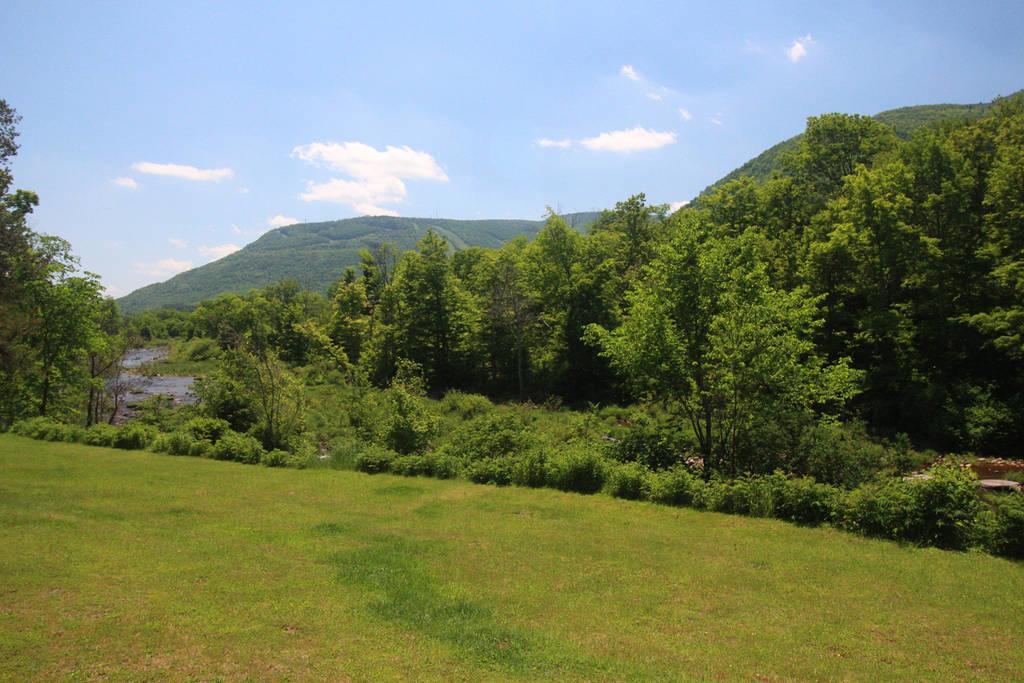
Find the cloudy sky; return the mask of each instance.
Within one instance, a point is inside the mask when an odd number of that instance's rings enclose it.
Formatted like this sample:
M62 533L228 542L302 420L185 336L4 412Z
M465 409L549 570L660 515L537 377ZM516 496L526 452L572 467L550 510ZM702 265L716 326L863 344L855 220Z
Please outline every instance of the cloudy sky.
M7 0L1 9L7 29L0 50L0 95L22 114L22 150L14 166L16 184L41 194L34 229L64 236L115 296L230 253L276 225L375 214L460 218L539 218L548 204L564 211L598 210L641 190L654 202L681 202L771 144L801 131L806 116L831 111L871 113L908 104L983 101L1024 88L1024 4L1019 2L739 3L533 3L353 3L57 2Z

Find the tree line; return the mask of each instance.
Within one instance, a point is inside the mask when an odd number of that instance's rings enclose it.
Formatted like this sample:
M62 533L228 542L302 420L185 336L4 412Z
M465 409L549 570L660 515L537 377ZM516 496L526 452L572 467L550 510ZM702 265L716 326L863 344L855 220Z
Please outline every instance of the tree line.
M227 294L203 303L192 312L152 311L131 318L123 329L145 337L208 336L234 355L232 374L271 388L270 411L295 412L281 368L299 366L349 382L387 386L405 363L419 368L430 392L460 389L508 399L562 400L573 404L654 401L690 428L707 463L724 472L763 470L798 460L819 424L860 419L872 433L945 450L1010 453L1024 434L1024 378L1019 370L1024 348L1024 105L1019 97L997 101L988 116L972 122L950 122L920 130L906 141L871 117L832 114L810 118L799 145L765 182L742 178L723 185L673 214L639 194L619 203L582 234L552 212L536 238L513 240L499 249L471 248L455 252L439 233L427 231L415 250L401 254L386 243L362 253L360 266L347 270L324 296L285 282L243 295ZM120 323L94 276L79 273L65 244L30 233L23 221L36 199L29 193L10 193L4 177L3 235L18 247L3 250L2 420L82 406L81 388L97 383L88 358L95 353L99 369L109 358L101 342Z

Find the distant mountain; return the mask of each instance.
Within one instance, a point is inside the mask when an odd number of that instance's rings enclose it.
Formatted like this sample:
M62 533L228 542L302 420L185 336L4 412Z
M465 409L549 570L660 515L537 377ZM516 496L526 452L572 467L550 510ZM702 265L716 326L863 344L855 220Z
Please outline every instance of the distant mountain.
M374 247L383 242L394 243L401 252L413 248L418 240L431 228L444 236L455 249L464 249L471 246L498 247L518 236L533 237L545 223L539 220L455 220L375 216L326 222L295 224L270 231L242 249L219 260L179 274L164 282L152 284L134 291L119 300L120 308L127 313L162 307L190 308L202 301L226 292L242 293L286 279L293 279L305 288L323 292L343 274L346 268L358 265L360 249ZM570 225L581 231L599 217L599 212L565 214Z
M949 121L969 121L982 117L991 107L992 103L977 103L975 104L944 104L911 106L885 111L875 115L874 118L893 127L897 135L903 138L909 138L914 131L927 126ZM743 176L750 176L759 180L770 178L773 172L778 168L781 155L797 146L803 134L799 134L769 148L711 185L700 194L704 194L723 184Z

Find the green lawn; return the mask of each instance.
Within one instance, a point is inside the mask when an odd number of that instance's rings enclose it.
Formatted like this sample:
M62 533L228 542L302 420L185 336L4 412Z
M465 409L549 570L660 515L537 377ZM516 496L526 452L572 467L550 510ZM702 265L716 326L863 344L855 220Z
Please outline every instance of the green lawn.
M0 437L0 679L114 678L250 679L694 679L1018 679L1024 675L1024 566L993 557L913 548L776 522L568 494L322 470L294 471Z

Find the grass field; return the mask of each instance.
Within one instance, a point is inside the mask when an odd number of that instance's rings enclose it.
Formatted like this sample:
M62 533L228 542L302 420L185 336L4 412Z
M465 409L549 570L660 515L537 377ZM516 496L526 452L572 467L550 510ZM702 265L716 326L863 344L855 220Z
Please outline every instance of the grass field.
M1024 566L994 557L897 546L824 529L805 529L783 523L555 492L321 470L275 470L213 461L40 442L0 434L0 679L404 679L862 679L1018 679L1024 675Z

